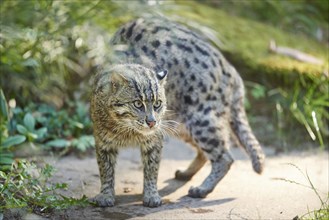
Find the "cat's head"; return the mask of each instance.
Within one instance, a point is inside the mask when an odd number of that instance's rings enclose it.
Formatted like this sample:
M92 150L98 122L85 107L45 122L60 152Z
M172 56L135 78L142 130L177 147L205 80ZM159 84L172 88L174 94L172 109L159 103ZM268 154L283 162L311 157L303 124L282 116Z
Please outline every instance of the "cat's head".
M148 135L152 134L160 128L162 119L166 110L166 104L165 91L164 87L167 73L167 71L157 72L137 64L122 64L113 66L106 72L100 73L96 78L96 89L103 97L105 111L107 111L107 115L110 116L110 121L116 124L116 126L112 128L117 130L117 132L128 132L130 131L139 133L143 135Z

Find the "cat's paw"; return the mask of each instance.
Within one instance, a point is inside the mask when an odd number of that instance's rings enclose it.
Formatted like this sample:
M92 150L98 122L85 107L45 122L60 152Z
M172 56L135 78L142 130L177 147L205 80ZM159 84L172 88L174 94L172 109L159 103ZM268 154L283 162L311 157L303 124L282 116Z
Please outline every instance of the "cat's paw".
M179 180L186 181L191 179L193 175L187 173L181 170L177 170L175 173L175 179Z
M188 192L188 196L194 198L205 198L210 192L210 190L202 187L191 187Z
M156 195L148 196L144 196L143 203L144 206L152 208L160 206L162 204L162 200L160 196L158 194Z
M101 193L96 196L88 200L91 202L96 203L97 206L104 207L110 207L114 206L114 202L115 202L114 196L110 194L105 194Z

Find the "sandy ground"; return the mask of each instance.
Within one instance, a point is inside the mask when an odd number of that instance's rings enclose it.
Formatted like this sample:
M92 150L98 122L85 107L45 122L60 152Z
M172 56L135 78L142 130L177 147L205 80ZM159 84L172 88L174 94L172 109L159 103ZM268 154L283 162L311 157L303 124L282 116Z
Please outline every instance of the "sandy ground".
M291 153L287 155L275 155L270 148L264 148L267 155L266 166L263 174L259 175L252 171L251 162L239 148L231 149L236 161L232 166L230 171L206 199L194 199L186 196L189 188L200 184L211 170L209 162L189 182L184 182L173 179L175 171L179 168L187 167L194 156L194 152L192 148L177 140L171 139L165 145L160 167L158 187L164 203L160 208L146 208L142 206L142 191L143 175L139 149L124 149L120 152L116 171L116 206L107 208L92 207L78 208L73 208L64 212L56 213L52 219L182 219L292 219L296 216L304 214L320 207L320 201L315 192L306 187L279 179L286 179L309 186L307 180L297 168L287 163L295 164L303 172L307 172L314 185L318 189L321 196L325 199L328 192L329 171L328 156L327 152L317 153ZM65 194L79 198L83 195L90 197L94 196L99 192L100 184L97 165L95 157L80 159L73 157L65 157L58 160L49 158L46 160L57 168L57 172L54 177L54 182L67 182L71 188ZM37 219L36 215L28 215L25 219Z

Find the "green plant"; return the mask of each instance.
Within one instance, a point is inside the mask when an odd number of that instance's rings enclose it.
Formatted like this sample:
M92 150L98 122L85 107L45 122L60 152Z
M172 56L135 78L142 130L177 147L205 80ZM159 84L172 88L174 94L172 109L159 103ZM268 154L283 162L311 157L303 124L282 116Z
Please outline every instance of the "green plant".
M249 100L249 97L253 99L258 100L266 97L266 92L267 88L265 86L255 82L249 81L244 81L247 93L247 95L245 101L245 106L247 110L251 109L251 100Z
M1 88L0 91L0 126L1 130L0 139L0 170L8 170L10 167L13 161L13 154L11 151L13 147L22 143L26 140L26 136L18 135L8 136L8 131L7 126L9 118L9 115L7 102L3 92Z
M38 129L35 128L36 124L36 122L34 118L31 114L32 113L26 113L23 120L23 126L22 124L18 124L17 126L17 130L20 134L24 135L29 142L32 142L36 140L41 140L45 137L47 133L47 129L46 127L42 127Z
M326 77L312 79L312 82L309 82L309 79L305 79L301 77L300 81L295 83L294 89L288 88L279 88L280 97L276 98L276 102L281 106L281 110L286 112L285 116L281 114L284 118L280 120L291 121L291 117L304 126L309 136L313 141L317 141L323 150L326 146L325 140L329 135L329 126L328 128L329 114L328 110L329 106L329 95L328 91L329 87L328 85L329 81Z
M92 124L90 119L87 104L80 102L71 102L62 110L57 110L52 106L44 104L31 104L22 109L18 107L12 109L13 114L9 124L9 130L12 135L20 134L26 137L26 139L31 143L37 143L42 148L51 148L59 150L63 153L73 149L83 152L94 146L94 139L92 135Z
M321 197L318 190L314 185L309 176L307 170L305 173L297 166L295 164L287 163L286 165L292 166L298 170L308 182L308 185L303 184L295 181L284 178L274 178L277 180L281 180L290 183L296 184L310 189L313 190L316 195L321 203L321 207L318 209L312 211L308 211L308 213L304 214L300 217L297 216L297 219L304 220L308 219L321 220L325 220L329 219L329 192L327 192L327 197L324 199Z
M66 183L57 183L49 184L48 181L54 172L54 168L47 164L43 168L38 168L35 164L22 160L19 161L14 163L10 172L6 172L0 171L0 210L18 208L27 208L31 211L40 214L48 213L55 210L64 209L74 205L85 206L89 204L86 195L78 199L61 195L56 191L68 188Z

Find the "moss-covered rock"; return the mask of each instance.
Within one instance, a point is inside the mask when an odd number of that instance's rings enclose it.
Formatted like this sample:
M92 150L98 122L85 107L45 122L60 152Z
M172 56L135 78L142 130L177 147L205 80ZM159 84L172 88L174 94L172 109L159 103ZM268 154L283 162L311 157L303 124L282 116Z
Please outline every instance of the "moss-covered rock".
M328 73L328 46L322 44L306 37L285 32L272 26L255 21L228 15L225 11L192 1L183 1L178 4L188 8L183 10L179 9L172 12L174 14L179 14L182 22L187 23L190 19L212 28L216 32L218 37L224 45L220 49L237 68L241 73L244 78L252 79L262 82L278 82L278 80L288 74L296 75L287 77L297 77L300 75L306 75L311 77L318 76ZM292 58L270 52L269 49L269 44L272 39L280 46L289 47L311 55L319 59L324 61L322 65L317 65L298 61Z

